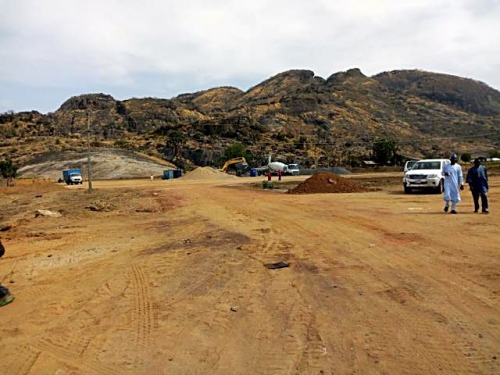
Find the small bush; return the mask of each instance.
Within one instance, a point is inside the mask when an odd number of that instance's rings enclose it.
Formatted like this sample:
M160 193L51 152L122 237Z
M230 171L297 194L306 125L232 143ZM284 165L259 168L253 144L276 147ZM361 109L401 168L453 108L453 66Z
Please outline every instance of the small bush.
M467 153L463 153L460 158L463 162L467 163L471 161L471 154Z
M273 189L273 186L272 182L268 181L263 181L262 184L263 189Z

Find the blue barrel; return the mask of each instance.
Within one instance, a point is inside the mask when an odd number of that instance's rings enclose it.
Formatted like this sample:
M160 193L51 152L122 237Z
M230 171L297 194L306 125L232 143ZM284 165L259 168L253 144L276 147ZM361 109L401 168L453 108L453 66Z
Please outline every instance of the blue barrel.
M174 170L164 170L162 178L162 179L166 180L175 178L174 177Z
M180 169L175 169L177 170L173 170L173 178L178 178L182 176L182 170Z
M250 169L250 177L256 177L258 174L257 170L255 168L251 168L253 169Z

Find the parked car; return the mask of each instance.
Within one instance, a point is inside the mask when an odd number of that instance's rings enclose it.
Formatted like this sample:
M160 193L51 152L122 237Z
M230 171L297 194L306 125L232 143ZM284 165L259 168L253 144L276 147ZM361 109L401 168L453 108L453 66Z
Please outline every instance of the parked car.
M442 193L444 190L444 178L442 174L443 167L451 162L447 159L423 159L416 162L411 169L404 173L403 181L404 193L411 193L414 189L423 190L431 190L437 193Z

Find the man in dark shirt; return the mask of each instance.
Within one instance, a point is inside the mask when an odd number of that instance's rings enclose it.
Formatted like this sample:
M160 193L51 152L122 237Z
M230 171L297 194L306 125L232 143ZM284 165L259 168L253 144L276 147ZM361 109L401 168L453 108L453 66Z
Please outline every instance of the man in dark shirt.
M479 197L481 197L481 201L482 213L488 214L488 201L487 196L488 188L488 180L487 171L485 167L481 165L480 160L476 158L474 161L474 166L470 168L467 174L466 181L469 185L473 198L475 210L476 214L479 209Z

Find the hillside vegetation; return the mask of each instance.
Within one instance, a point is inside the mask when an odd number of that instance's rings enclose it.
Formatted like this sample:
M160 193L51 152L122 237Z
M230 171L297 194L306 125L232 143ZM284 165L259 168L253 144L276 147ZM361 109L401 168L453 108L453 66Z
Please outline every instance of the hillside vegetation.
M463 152L491 151L500 149L500 93L483 83L470 79L416 70L386 72L368 78L358 68L344 72L336 73L324 79L307 70L293 70L281 73L245 91L232 87L221 87L195 93L183 94L171 99L145 98L119 101L106 94L86 94L70 98L54 113L42 114L35 111L0 114L0 159L11 159L22 166L37 156L50 152L78 152L86 149L89 141L92 148L106 147L127 149L172 161L182 167L222 165L225 149L236 141L247 146L249 159L255 164L261 164L268 153L285 162L298 162L305 166L345 166L370 157L374 141L381 138L395 140L400 154L407 157L446 156L452 151Z

